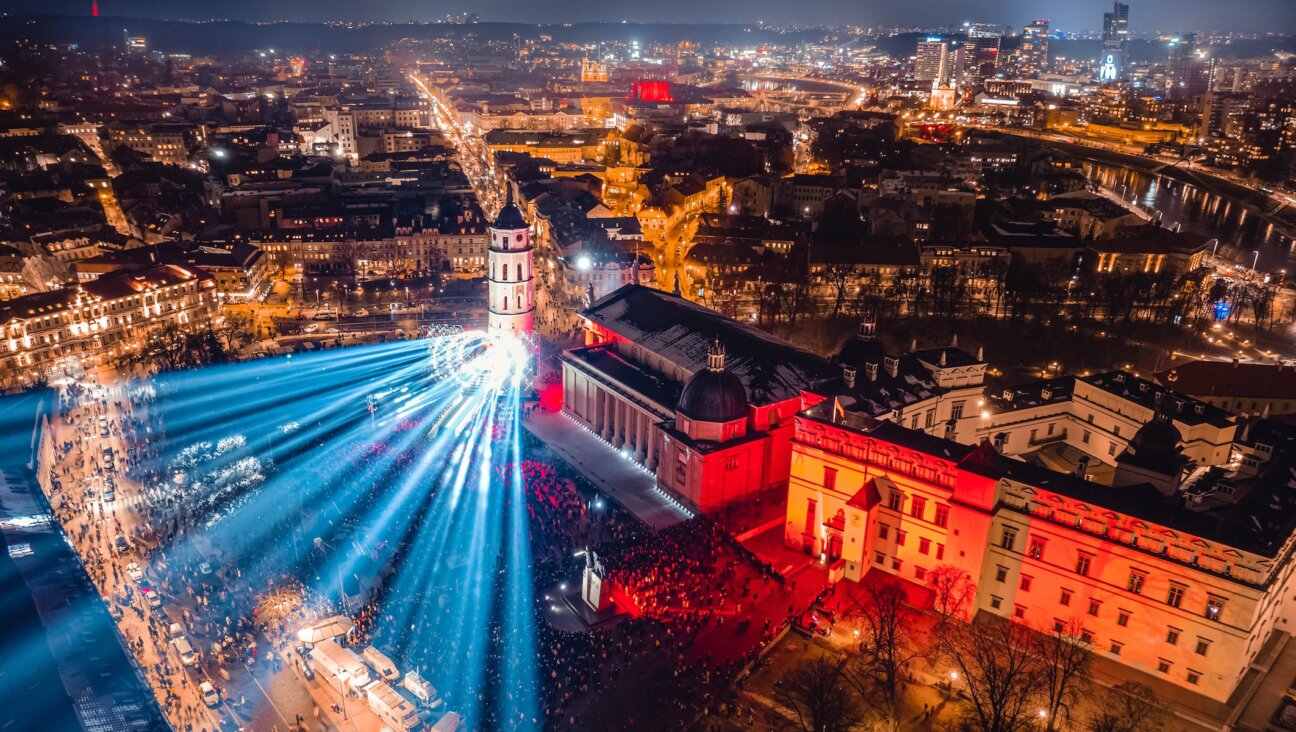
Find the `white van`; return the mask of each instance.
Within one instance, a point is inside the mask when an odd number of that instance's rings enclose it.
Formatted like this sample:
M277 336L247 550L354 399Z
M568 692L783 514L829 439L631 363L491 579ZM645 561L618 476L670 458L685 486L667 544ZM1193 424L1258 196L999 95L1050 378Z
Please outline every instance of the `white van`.
M409 691L418 699L425 704L431 703L437 699L438 693L436 689L419 675L416 671L411 671L404 676L401 683L404 688Z
M448 712L438 720L431 728L432 732L454 732L459 729L462 723L462 718L457 712Z
M385 680L391 681L400 678L400 673L396 666L388 657L373 646L368 646L362 650L361 658L372 668L376 671L379 676Z

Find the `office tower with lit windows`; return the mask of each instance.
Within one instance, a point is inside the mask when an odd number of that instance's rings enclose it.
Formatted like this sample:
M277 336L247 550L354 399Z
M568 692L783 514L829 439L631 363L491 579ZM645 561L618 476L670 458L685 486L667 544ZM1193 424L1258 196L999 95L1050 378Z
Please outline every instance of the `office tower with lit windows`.
M958 75L960 83L971 85L981 83L986 79L994 76L998 69L998 59L1001 38L998 27L989 24L981 23L971 23L966 25L967 38L959 52L958 67Z
M1128 26L1129 5L1115 2L1112 11L1103 15L1102 55L1099 68L1099 80L1106 82L1123 78L1126 47L1129 35Z
M938 37L929 37L918 40L914 68L914 79L921 81L929 81L936 85L945 85L950 79L952 63L952 56L949 42Z
M1024 27L1018 55L1017 72L1024 76L1033 76L1048 68L1049 50L1049 19L1035 19Z
M1197 46L1196 33L1185 33L1170 40L1168 46L1169 86L1169 98L1178 101L1189 101L1197 98L1209 91L1214 62Z

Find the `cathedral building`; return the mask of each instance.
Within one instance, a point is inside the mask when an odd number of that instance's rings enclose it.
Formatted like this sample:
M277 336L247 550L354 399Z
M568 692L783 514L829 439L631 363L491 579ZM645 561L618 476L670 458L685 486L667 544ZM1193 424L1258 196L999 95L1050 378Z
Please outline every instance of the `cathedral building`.
M940 436L955 436L960 415L980 394L985 362L955 347L918 350L895 357L884 352L870 321L831 360L803 351L752 326L741 323L675 295L639 285L629 285L593 302L584 311L587 345L562 355L564 411L657 476L658 487L692 508L706 512L755 493L783 487L788 481L793 415L827 398L865 410L877 418L911 424Z

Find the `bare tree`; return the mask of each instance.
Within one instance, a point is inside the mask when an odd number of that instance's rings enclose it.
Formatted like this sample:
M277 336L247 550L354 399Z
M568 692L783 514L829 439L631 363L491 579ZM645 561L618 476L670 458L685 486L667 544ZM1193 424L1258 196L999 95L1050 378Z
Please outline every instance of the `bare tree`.
M864 715L844 674L842 662L826 654L805 663L791 671L774 692L774 698L780 713L777 723L780 729L804 732L849 732L863 721Z
M1090 732L1160 732L1164 727L1165 708L1160 704L1154 691L1146 686L1136 682L1123 682L1107 690L1102 696L1095 711L1087 720L1084 729Z
M1050 632L1042 632L1036 635L1035 651L1039 655L1041 684L1045 698L1046 732L1052 732L1069 726L1073 706L1088 685L1092 646L1089 635L1078 620L1073 619L1068 623L1057 623Z
M992 615L983 621L972 624L952 623L936 637L943 656L949 659L958 675L955 683L965 688L968 699L967 727L982 732L1020 732L1031 728L1039 718L1038 691L1040 680L1040 665L1029 627Z
M864 598L851 612L861 623L857 652L849 658L845 670L849 680L869 706L879 711L886 728L897 729L903 716L902 703L911 664L918 655L913 632L918 614L909 604L905 592L897 582L881 582L869 587Z
M838 317L841 313L845 304L850 286L855 282L858 276L854 264L847 262L832 263L826 269L824 278L831 294L832 300L831 317Z
M966 614L976 594L976 585L967 571L952 565L939 565L927 573L927 584L934 594L934 608L940 617L941 625L946 624L950 619L967 620Z

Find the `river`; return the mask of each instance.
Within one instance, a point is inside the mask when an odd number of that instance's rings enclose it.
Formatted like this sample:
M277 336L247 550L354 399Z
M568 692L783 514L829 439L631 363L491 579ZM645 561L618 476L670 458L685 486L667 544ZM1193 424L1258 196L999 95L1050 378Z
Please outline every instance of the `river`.
M1160 177L1112 164L1087 162L1084 167L1089 177L1144 208L1162 212L1164 225L1182 224L1183 230L1219 239L1218 255L1250 267L1259 251L1258 269L1270 271L1285 270L1296 271L1296 256L1293 252L1293 241L1279 232L1274 227L1239 204L1186 183L1164 176Z

